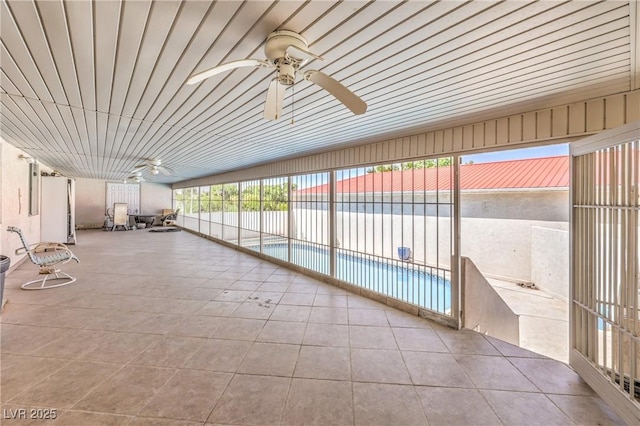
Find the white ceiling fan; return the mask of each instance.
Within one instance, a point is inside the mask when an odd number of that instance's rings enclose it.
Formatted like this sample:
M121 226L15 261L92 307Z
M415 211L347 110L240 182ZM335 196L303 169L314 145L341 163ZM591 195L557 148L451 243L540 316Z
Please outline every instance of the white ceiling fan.
M148 169L150 174L155 176L160 173L166 176L170 176L173 172L171 169L162 165L162 159L157 159L149 158L151 159L146 159L144 163L134 166L134 172L138 172L142 169Z
M128 176L124 179L124 183L137 183L144 182L146 181L142 175L142 171L134 171L132 172L131 172L129 176Z
M266 60L248 59L232 61L193 75L188 79L187 84L192 85L220 73L243 67L257 67L275 69L277 74L275 78L270 83L264 110L264 118L271 120L275 120L281 117L285 89L293 85L300 76L326 90L355 114L360 115L367 111L367 104L343 85L328 75L316 70L301 71L300 69L311 59L325 60L310 52L305 38L299 34L288 30L279 30L269 34L266 40L265 47Z

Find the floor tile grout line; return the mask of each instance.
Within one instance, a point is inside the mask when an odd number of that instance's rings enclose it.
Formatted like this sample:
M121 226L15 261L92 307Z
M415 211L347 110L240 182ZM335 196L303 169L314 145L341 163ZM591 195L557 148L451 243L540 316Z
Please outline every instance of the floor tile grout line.
M31 385L26 388L21 392L17 395L15 395L11 398L7 400L2 402L2 404L9 403L13 398L18 397L32 388L37 385L46 380L50 377L70 364L71 364L72 361L65 360L63 361L67 361L67 363L59 368L55 370L48 375L44 376L42 379L38 380ZM51 358L46 358L49 359L54 359L59 360L61 359ZM37 357L31 357L34 358L39 358Z
M130 363L133 361L153 345L156 342L151 342L146 346L136 355L132 356L130 360L122 365L120 369L113 373L110 377L100 384L100 386L104 385L107 381L116 376L119 372L123 370L129 366L134 367L138 366ZM100 387L96 386L92 391L87 393L84 397L78 400L74 406L74 407L90 395L94 391ZM159 367L151 367L154 368L161 368ZM177 369L172 376L177 372Z
M541 394L543 394L547 401L548 401L554 406L569 419L572 421L575 421L570 413L565 411L564 409L556 404L554 400L549 397L549 395L558 395L579 396L583 395L563 394L558 394L549 392L545 392L536 384L530 379L527 374L523 371L515 364L514 364L510 358L505 356L508 362L512 365L530 382L539 390ZM568 367L573 373L573 369L569 366L566 366ZM522 359L533 359L531 358L519 358ZM543 359L546 363L548 361ZM565 365L564 363L561 364Z

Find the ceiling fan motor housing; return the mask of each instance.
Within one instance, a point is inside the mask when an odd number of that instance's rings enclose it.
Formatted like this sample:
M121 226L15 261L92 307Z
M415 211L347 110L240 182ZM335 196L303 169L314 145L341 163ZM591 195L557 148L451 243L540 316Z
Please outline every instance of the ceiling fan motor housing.
M304 51L308 50L308 41L302 36L292 31L286 30L278 30L271 33L267 38L265 46L265 55L270 62L277 65L277 60L287 58L294 61L303 62L305 58L294 58L287 54L287 49L291 46L296 47Z
M294 84L297 70L307 62L308 58L296 58L286 51L292 46L300 49L304 51L308 50L308 43L304 37L292 31L286 30L279 30L270 34L267 38L265 46L265 54L268 60L275 65L278 71L278 80L282 85L289 86Z

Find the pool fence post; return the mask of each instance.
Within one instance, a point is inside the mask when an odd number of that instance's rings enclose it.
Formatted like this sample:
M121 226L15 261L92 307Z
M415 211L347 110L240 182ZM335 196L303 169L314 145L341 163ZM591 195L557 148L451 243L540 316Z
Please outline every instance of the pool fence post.
M452 305L451 310L460 329L463 325L463 314L460 308L461 302L460 298L462 293L461 288L462 282L460 274L461 271L460 256L460 178L459 174L460 170L460 157L454 154L452 163L454 176L453 189L453 249L451 266L452 272L451 293Z
M292 236L294 233L294 222L292 219L293 213L292 202L291 204L292 196L292 180L291 176L287 176L287 204L288 208L287 221L288 221L287 226L287 261L292 263Z
M263 242L264 226L264 179L260 179L259 192L259 249L260 253L264 252Z
M337 239L336 206L335 200L336 192L336 174L335 170L329 171L329 219L330 257L330 276L336 279L336 243Z
M242 212L242 182L238 182L238 201L237 212L238 210L237 217L237 246L241 246Z

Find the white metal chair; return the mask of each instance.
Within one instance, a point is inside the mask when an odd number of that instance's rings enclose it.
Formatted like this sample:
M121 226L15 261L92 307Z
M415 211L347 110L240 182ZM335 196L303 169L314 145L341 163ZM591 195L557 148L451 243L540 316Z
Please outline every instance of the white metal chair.
M79 263L79 259L68 249L66 245L59 243L40 243L29 245L21 230L17 227L9 226L6 231L17 233L21 240L23 247L14 251L18 255L26 253L31 261L33 263L39 267L39 274L44 276L44 278L27 282L21 286L22 289L29 290L38 290L59 287L70 284L76 281L76 278L60 270L56 265L65 264L72 260Z

